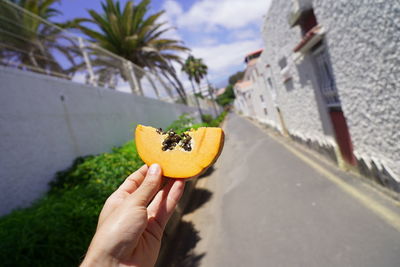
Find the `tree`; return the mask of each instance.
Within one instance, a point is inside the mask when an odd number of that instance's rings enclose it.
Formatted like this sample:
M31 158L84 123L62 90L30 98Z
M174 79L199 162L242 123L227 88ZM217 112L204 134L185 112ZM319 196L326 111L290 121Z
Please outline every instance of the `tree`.
M219 105L224 106L230 105L234 100L235 98L234 90L233 89L233 85L231 84L229 84L226 88L224 93L218 96L216 100Z
M185 73L187 73L191 82L193 90L194 96L198 97L202 99L204 98L201 93L201 89L200 85L202 79L206 78L209 95L211 96L214 110L215 111L215 115L217 115L217 107L216 109L213 93L211 90L211 86L209 81L207 77L208 71L208 67L204 64L202 59L200 58L195 58L194 56L190 55L189 55L182 69ZM199 91L196 93L194 89L193 83L193 79L196 83ZM195 102L198 102L197 98Z
M172 61L182 64L182 60L175 52L187 52L189 49L183 45L181 41L161 37L172 28L165 28L165 22L159 22L161 15L166 11L161 11L153 14L149 14L149 6L150 0L144 0L134 6L133 1L127 1L123 9L121 9L120 1L106 0L102 5L103 14L100 14L93 10L88 11L91 17L90 19L84 18L79 18L74 21L75 26L79 29L100 47L130 61L140 67L155 71L156 70L167 79L170 81L183 101L185 102L186 98L185 92L172 65ZM103 58L94 62L94 64L114 68L122 68L122 66L116 66L115 60L105 60ZM84 23L90 23L97 26L98 30L85 26ZM143 74L137 69L135 73L139 80ZM125 73L122 69L120 73ZM126 80L128 77L122 77Z
M65 26L59 23L56 27L44 21L49 20L62 13L52 6L60 0L15 0L10 2L4 1L0 1L0 21L2 33L0 35L0 60L1 64L6 65L12 64L21 69L26 68L32 71L43 73L47 73L51 75L64 77L67 72L62 66L54 54L57 52L63 54L72 65L76 64L74 56L79 51L72 49L76 46L73 39L68 37L60 26Z
M244 73L244 71L239 71L234 74L230 76L229 76L228 80L229 84L227 85L224 93L218 96L216 100L219 105L224 106L230 105L234 100L235 98L234 90L233 89L234 85L242 79L243 79Z
M242 80L244 75L244 71L239 71L229 77L228 81L230 85L235 85L238 81Z
M196 59L193 55L189 55L184 64L182 67L182 71L183 71L187 74L192 86L193 95L201 117L203 118L203 114L200 105L198 98L196 95L197 93L194 86L193 80L195 80L198 85L199 89L201 80L207 72L207 66L203 64L201 59Z

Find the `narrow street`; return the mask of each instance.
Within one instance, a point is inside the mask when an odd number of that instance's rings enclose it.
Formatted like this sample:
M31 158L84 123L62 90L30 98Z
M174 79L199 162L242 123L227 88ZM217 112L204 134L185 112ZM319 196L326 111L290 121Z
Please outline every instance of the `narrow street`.
M186 212L181 225L177 232L171 261L165 266L373 266L400 266L400 205L386 196L363 181L339 170L331 164L322 164L314 152L308 154L295 148L299 152L294 153L279 141L251 122L234 114L230 114L225 122L226 142L222 155L209 175L199 179L192 198L193 202ZM319 167L308 164L307 161L317 163Z

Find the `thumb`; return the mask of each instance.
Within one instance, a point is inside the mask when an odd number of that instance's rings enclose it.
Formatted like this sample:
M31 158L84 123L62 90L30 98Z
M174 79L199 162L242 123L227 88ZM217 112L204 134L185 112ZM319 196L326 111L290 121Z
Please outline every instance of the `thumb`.
M152 199L160 188L162 178L160 165L156 164L152 164L149 168L145 177L143 181L139 187L134 193L130 195L130 198L134 204L141 206L147 206Z

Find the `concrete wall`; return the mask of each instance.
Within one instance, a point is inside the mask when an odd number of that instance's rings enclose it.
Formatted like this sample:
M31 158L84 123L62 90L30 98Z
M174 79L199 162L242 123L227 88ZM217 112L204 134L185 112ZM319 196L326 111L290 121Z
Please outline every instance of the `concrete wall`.
M162 127L166 126L184 112L193 113L196 109L181 105L172 104L130 94L92 87L67 81L12 69L0 68L0 215L5 214L15 208L28 206L31 202L41 196L48 188L47 184L53 178L55 173L68 167L76 157L109 151L114 146L118 146L133 138L133 130L138 123Z
M336 79L337 86L342 103L342 107L347 120L356 155L359 159L363 158L367 165L375 164L389 172L400 182L400 1L390 0L383 1L373 0L345 1L327 0L315 0L313 4L315 13L319 23L323 25L328 31L326 38Z

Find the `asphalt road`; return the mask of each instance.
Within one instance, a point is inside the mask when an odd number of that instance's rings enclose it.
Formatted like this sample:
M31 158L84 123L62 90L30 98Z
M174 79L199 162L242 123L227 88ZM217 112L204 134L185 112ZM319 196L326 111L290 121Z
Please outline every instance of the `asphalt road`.
M362 202L333 182L252 123L236 115L230 114L225 125L226 139L225 148L212 174L199 180L195 206L183 217L184 221L177 239L188 242L177 246L177 250L185 255L176 255L175 263L169 266L396 266L400 266L400 233L398 228L385 218L385 210L393 212L395 216L390 217L394 223L400 217L399 205L391 201L359 181L353 181L350 177L348 182L352 188L360 188L360 193L367 198ZM369 205L383 207L382 215L375 212ZM334 174L340 176L346 181L346 174L336 170Z

